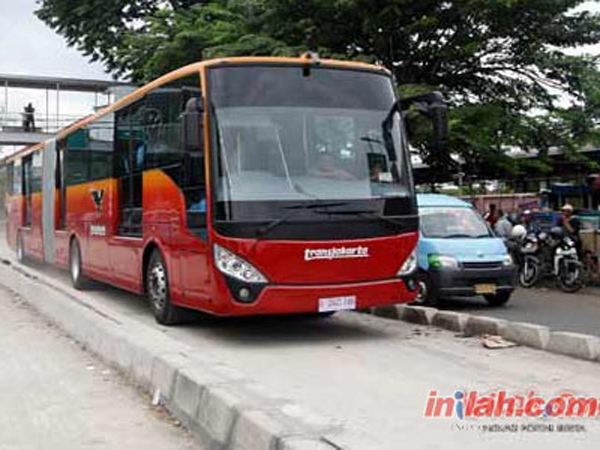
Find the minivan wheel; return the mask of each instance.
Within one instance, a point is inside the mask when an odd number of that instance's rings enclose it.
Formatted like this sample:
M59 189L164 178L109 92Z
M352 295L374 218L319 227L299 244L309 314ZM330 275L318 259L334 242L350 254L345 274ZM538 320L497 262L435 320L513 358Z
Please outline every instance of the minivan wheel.
M431 288L431 283L426 273L420 273L417 278L417 282L418 292L414 302L415 304L425 306L433 306L438 302L434 295Z
M69 271L72 284L75 289L82 290L86 289L89 285L89 280L83 273L81 252L79 244L76 238L71 241L69 256Z
M157 322L163 325L175 325L191 321L195 316L194 311L173 305L170 299L170 288L167 268L161 253L159 250L154 250L150 258L147 268L145 278L146 285L145 288L147 297L152 311Z
M484 295L484 297L487 302L490 306L500 306L505 304L510 300L512 293L510 292L499 292L501 293L493 294L488 294Z

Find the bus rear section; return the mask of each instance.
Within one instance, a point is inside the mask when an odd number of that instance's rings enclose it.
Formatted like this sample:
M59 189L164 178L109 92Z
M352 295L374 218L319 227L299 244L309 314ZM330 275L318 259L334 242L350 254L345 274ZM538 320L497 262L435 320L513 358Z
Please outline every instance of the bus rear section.
M43 170L33 171L40 185L38 213L31 224L37 235L30 239L23 212L27 210L27 185L11 196L21 223L11 222L9 243L18 249L19 235L30 241L25 249L38 248L32 255L69 268L75 286L82 287L84 278L93 278L146 296L158 322L172 325L186 318L190 309L221 315L324 313L414 300L418 219L406 136L390 73L380 68L363 64L298 58L234 58L196 63L160 78L92 117L84 119L35 150L43 156ZM27 178L23 165L32 154L31 148L11 158L15 171Z

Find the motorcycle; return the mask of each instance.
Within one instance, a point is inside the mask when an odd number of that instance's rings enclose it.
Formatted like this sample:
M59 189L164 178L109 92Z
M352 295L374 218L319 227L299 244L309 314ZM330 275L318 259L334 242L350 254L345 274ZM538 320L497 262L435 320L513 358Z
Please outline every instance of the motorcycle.
M519 283L526 288L530 288L534 286L540 278L542 265L540 250L540 240L536 233L528 233L523 239L520 245L516 249L515 261L518 261L519 277Z
M519 283L526 288L531 288L545 275L555 276L561 290L571 293L580 290L584 284L583 267L578 255L576 242L570 237L565 235L564 230L560 227L554 227L549 232L530 233L525 236L519 249L521 256L521 263L519 271Z

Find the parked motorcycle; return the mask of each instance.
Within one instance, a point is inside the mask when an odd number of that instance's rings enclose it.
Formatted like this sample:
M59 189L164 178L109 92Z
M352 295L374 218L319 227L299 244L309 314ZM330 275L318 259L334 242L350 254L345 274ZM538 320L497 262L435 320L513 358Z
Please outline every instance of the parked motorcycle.
M521 265L519 271L519 281L522 286L528 288L532 287L544 276L549 275L555 277L562 291L571 293L578 291L584 285L583 267L578 255L576 242L570 237L565 235L564 230L560 227L553 227L550 232L528 233L523 239L519 249Z
M517 250L519 254L519 283L526 288L531 288L537 283L541 276L542 269L544 265L543 262L545 258L542 257L541 247L543 246L545 236L541 233L541 240L537 233L527 233Z

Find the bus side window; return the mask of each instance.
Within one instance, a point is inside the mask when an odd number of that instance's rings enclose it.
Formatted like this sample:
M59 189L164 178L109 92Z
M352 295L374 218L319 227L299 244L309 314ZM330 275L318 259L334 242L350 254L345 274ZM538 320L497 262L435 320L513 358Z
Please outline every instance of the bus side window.
M22 170L22 165L20 161L16 161L18 163L14 164L13 179L13 184L12 191L13 195L23 195Z
M190 113L190 105L197 104L201 98L200 75L196 74L162 86L147 95L143 120L143 135L145 136L144 169L161 169L175 182L182 191L185 199L187 227L198 232L206 227L206 214L207 210L204 159L201 135L191 146L186 133L190 133L185 126L186 114ZM198 110L196 120L201 120L202 116ZM200 125L197 129L202 130Z
M13 192L14 188L14 165L15 164L11 163L6 166L6 193L9 195L14 195L15 193Z
M42 191L42 183L43 161L43 156L41 151L37 151L33 154L32 161L32 171L31 184L32 182L31 192L38 193Z
M90 180L90 166L89 137L85 129L80 129L75 131L66 138L66 157L65 185L70 186L85 183Z
M119 219L118 234L137 236L141 236L143 215L142 208L143 176L144 160L139 158L140 149L146 145L147 140L143 127L143 115L146 105L146 97L127 106L116 112L115 118L114 143L115 175L119 180L118 198L119 212Z
M23 158L23 190L25 197L25 210L24 214L25 222L25 226L32 226L32 196L33 194L41 191L42 169L42 155L40 151L34 153Z

